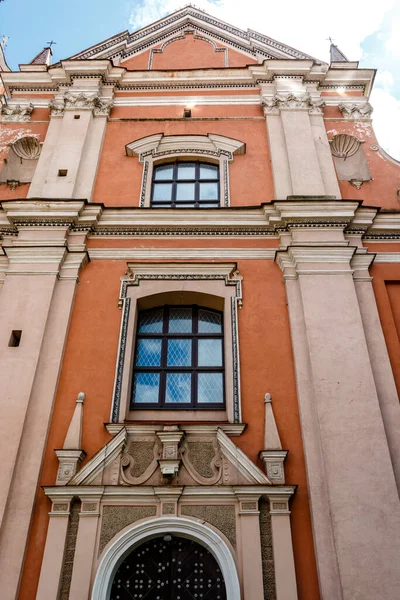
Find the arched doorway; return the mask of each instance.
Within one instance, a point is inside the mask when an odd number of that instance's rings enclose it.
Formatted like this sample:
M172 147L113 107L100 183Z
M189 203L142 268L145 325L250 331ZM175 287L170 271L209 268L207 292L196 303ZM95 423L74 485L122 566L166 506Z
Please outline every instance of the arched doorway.
M167 534L146 541L132 550L121 563L114 577L111 589L110 600L226 600L226 590L223 576L216 560L208 550L193 540Z
M193 541L201 547L207 550L215 560L221 572L224 585L225 600L241 600L239 579L234 557L232 551L222 537L213 529L204 523L183 517L163 517L153 519L130 526L114 539L104 551L97 568L92 590L91 600L110 600L113 583L120 566L133 551L149 541L168 535ZM183 596L182 600L188 600L188 596ZM206 595L203 600L211 600ZM136 600L134 591L133 596L129 597ZM193 596L196 600L200 600L200 597ZM144 597L139 600L151 600ZM121 596L120 600L126 600Z

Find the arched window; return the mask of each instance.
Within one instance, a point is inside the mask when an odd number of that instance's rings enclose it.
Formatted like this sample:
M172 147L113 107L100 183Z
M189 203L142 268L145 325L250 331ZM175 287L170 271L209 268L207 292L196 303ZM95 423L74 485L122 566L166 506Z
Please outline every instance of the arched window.
M195 305L185 306L166 306L140 312L138 318L131 403L131 409L155 408L169 409L184 408L209 409L224 409L224 362L223 339L223 316L221 312Z
M151 200L151 207L170 208L216 208L220 206L219 165L197 161L191 162L176 161L171 163L163 164L154 167Z

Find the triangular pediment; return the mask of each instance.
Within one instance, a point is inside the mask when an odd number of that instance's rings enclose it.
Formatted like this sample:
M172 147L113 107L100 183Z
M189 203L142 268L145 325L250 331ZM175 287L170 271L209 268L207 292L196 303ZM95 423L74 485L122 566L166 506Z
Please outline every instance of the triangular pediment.
M294 59L319 61L307 54L253 30L242 30L206 13L192 6L187 6L139 30L132 33L125 31L70 57L70 60L105 59L110 59L121 65L129 59L149 49L158 47L188 33L196 35L214 44L231 48L261 63L266 59Z
M168 426L164 427L150 426L136 427L134 432L123 426L108 443L69 481L68 485L129 485L163 486L167 484L192 485L271 485L270 481L263 471L248 458L245 454L219 426Z

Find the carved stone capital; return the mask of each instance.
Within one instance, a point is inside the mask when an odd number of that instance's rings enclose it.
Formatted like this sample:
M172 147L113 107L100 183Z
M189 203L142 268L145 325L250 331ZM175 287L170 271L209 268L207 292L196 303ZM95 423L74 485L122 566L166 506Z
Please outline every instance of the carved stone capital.
M61 100L51 100L49 104L50 112L52 116L63 116L65 110L75 110L79 109L92 110L95 116L109 116L113 103L113 99L101 97L98 93L70 92L66 92Z
M373 111L373 108L369 102L366 102L362 104L356 103L339 103L338 107L342 114L345 119L352 120L369 120Z
M278 93L271 97L262 98L262 104L265 116L270 115L275 115L280 114L280 110L308 110L310 114L323 114L323 110L325 103L322 98L312 98L310 94L306 92L307 93L290 93L286 94Z
M5 104L1 108L1 114L3 122L25 122L29 121L34 108L33 104L31 103L25 105L18 104L14 105Z

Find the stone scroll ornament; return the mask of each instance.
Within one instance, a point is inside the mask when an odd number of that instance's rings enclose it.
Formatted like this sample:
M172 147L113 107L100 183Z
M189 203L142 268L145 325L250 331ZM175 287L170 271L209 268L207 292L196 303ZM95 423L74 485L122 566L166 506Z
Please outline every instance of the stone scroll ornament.
M180 451L183 464L192 478L200 485L215 485L221 480L222 472L222 457L217 440L200 440L194 441L185 441L182 445Z
M129 485L139 485L145 483L157 469L159 465L158 461L161 457L162 451L161 443L153 438L152 440L139 441L130 443L127 450L121 457L121 477L124 482Z
M14 105L10 105L6 104L1 107L1 114L3 122L25 122L29 121L34 108L33 104L29 103L28 105L22 105L18 104Z

